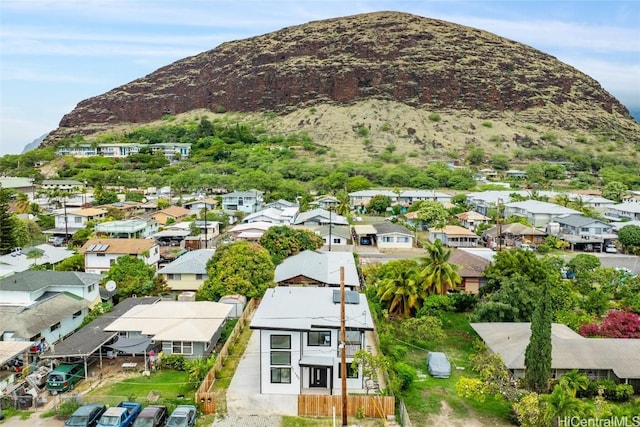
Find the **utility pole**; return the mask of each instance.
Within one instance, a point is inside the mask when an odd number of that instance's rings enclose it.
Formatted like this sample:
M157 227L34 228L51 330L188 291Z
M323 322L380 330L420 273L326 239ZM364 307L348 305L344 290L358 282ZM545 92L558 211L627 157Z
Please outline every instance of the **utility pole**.
M329 239L328 237L329 243L329 252L331 252L332 238L332 208L333 207L329 206Z
M499 197L497 200L497 217L498 231L497 235L498 241L498 252L500 252L502 248L502 226L500 210L500 204L501 200Z
M204 229L205 245L205 249L209 248L208 247L208 239L207 220L207 203L205 199L204 201Z
M340 332L341 336L340 340L342 348L341 349L341 380L342 396L341 394L342 402L342 427L347 427L347 378L346 355L346 338L345 315L345 291L344 266L340 266L340 316L341 320L340 327Z
M69 246L69 242L68 225L67 213L66 204L66 198L63 198L64 217L65 227L65 242L67 247Z

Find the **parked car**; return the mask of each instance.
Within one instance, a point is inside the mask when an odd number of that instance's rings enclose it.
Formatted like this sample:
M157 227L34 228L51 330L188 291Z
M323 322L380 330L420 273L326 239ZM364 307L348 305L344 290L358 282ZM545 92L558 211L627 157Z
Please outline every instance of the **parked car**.
M105 404L88 404L80 407L75 411L69 419L65 421L64 426L67 427L94 427L106 409Z
M63 364L54 369L48 374L45 389L50 391L53 395L59 392L64 392L73 389L78 382L84 378L84 367L80 364Z
M141 411L142 407L140 403L132 402L120 402L117 406L108 408L101 417L96 427L129 427L133 422Z
M158 405L151 405L144 408L137 417L133 423L133 427L157 427L164 426L168 413L166 406Z
M429 374L435 378L449 378L451 374L451 366L449 361L445 354L441 352L429 352L427 356L427 365Z
M611 244L605 246L605 252L608 253L617 253L617 249L615 245Z
M60 246L64 244L65 243L65 239L62 237L53 237L49 239L49 242L54 246Z
M166 422L166 427L193 427L196 421L197 413L196 407L193 405L178 405L174 410L169 417Z

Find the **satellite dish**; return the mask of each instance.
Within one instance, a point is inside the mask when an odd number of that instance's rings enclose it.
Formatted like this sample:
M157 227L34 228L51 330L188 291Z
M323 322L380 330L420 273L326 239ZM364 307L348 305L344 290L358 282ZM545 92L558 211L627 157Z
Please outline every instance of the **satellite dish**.
M110 292L114 291L116 288L116 282L112 280L109 280L105 285L106 290Z

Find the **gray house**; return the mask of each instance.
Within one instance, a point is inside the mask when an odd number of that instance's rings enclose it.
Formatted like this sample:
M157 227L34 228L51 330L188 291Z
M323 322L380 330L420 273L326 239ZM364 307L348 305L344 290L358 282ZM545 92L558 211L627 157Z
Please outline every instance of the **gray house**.
M180 354L189 359L209 357L220 337L225 324L234 308L233 305L207 301L161 301L155 304L134 307L106 327L105 331L118 332L118 345L120 349L129 341L132 347L141 347L146 349L151 341L160 344L163 354Z
M578 334L565 325L554 323L552 327L552 351L551 374L552 378L558 378L569 371L576 369L584 373L592 380L603 379L612 379L617 382L623 382L633 385L637 393L640 387L640 339L586 338ZM472 323L471 326L478 334L492 352L500 355L505 365L515 378L522 378L525 372L524 355L531 336L530 323L522 322L512 322L506 323L493 322L489 323Z
M612 226L602 221L575 214L557 218L553 221L559 224L559 237L564 240L570 243L572 250L584 248L590 244L592 250L602 251L603 246L610 241L616 239L617 235L613 231Z

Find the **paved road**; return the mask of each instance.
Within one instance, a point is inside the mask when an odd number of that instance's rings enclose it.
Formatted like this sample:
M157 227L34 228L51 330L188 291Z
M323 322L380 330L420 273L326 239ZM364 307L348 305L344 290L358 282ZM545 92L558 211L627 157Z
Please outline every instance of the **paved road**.
M640 256L603 253L588 253L597 257L601 260L602 267L615 268L627 268L636 274L640 274ZM360 258L362 263L382 263L394 260L416 258L424 255L424 253L375 253L372 252L368 253L361 253ZM562 255L566 262L582 252L571 252Z

